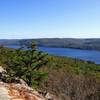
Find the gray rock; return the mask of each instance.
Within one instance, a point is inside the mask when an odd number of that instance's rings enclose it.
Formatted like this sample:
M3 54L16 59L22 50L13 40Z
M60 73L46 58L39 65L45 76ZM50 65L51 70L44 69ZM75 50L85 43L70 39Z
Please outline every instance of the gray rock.
M10 100L10 96L8 94L8 90L4 87L0 87L0 100Z

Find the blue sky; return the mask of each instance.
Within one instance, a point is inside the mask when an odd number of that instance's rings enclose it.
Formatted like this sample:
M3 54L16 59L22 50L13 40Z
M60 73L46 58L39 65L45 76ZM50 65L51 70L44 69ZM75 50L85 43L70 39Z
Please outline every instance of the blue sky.
M46 37L51 38L51 37L78 38L100 38L100 0L0 0L0 39L7 39L13 38L11 39L18 38L42 38Z

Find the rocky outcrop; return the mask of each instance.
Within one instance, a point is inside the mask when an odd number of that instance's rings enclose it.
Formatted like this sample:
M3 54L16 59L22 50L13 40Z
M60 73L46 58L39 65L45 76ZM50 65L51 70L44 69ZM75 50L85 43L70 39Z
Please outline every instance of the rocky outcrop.
M42 92L41 93L38 91L33 90L33 89L26 84L26 82L21 79L20 78L20 82L18 83L7 83L3 82L1 77L2 77L5 71L0 65L0 75L1 73L0 82L0 100L57 100L59 99L54 99L53 96L52 96L48 93L47 92L44 96Z
M21 84L10 83L8 84L9 83L0 82L0 100L47 100L45 98L36 91L31 91L33 90L29 87L25 85Z
M8 84L9 83L0 82L0 100L47 100L45 98L36 91L34 91L29 87L25 85L21 84L10 83Z

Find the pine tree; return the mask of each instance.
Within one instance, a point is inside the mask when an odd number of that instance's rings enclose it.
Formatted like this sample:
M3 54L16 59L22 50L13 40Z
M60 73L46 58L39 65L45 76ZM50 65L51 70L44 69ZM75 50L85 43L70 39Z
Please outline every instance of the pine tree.
M21 44L21 47L17 50L15 50L15 51L12 58L11 59L10 63L8 63L9 68L8 72L9 72L10 77L16 77L21 78L27 82L30 86L34 85L34 83L37 83L38 85L38 81L41 81L42 76L43 76L47 75L45 73L41 73L39 70L41 67L47 63L47 54L46 54L42 52L37 50L35 42L33 42L31 43Z

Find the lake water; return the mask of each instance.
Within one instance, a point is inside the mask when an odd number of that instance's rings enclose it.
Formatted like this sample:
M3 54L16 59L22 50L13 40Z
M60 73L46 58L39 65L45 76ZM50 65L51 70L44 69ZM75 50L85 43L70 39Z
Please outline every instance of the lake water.
M38 47L39 50L45 52L47 52L49 54L59 56L65 56L79 59L87 61L91 61L97 63L95 64L100 64L100 51L92 50L82 50L78 49L64 48L60 48L46 47ZM18 46L9 46L7 47L14 48L18 48Z
M91 50L82 50L78 49L64 48L55 48L43 47L39 47L39 50L46 52L49 54L60 56L65 56L75 58L81 59L82 60L95 62L96 64L100 64L100 52L99 51Z

